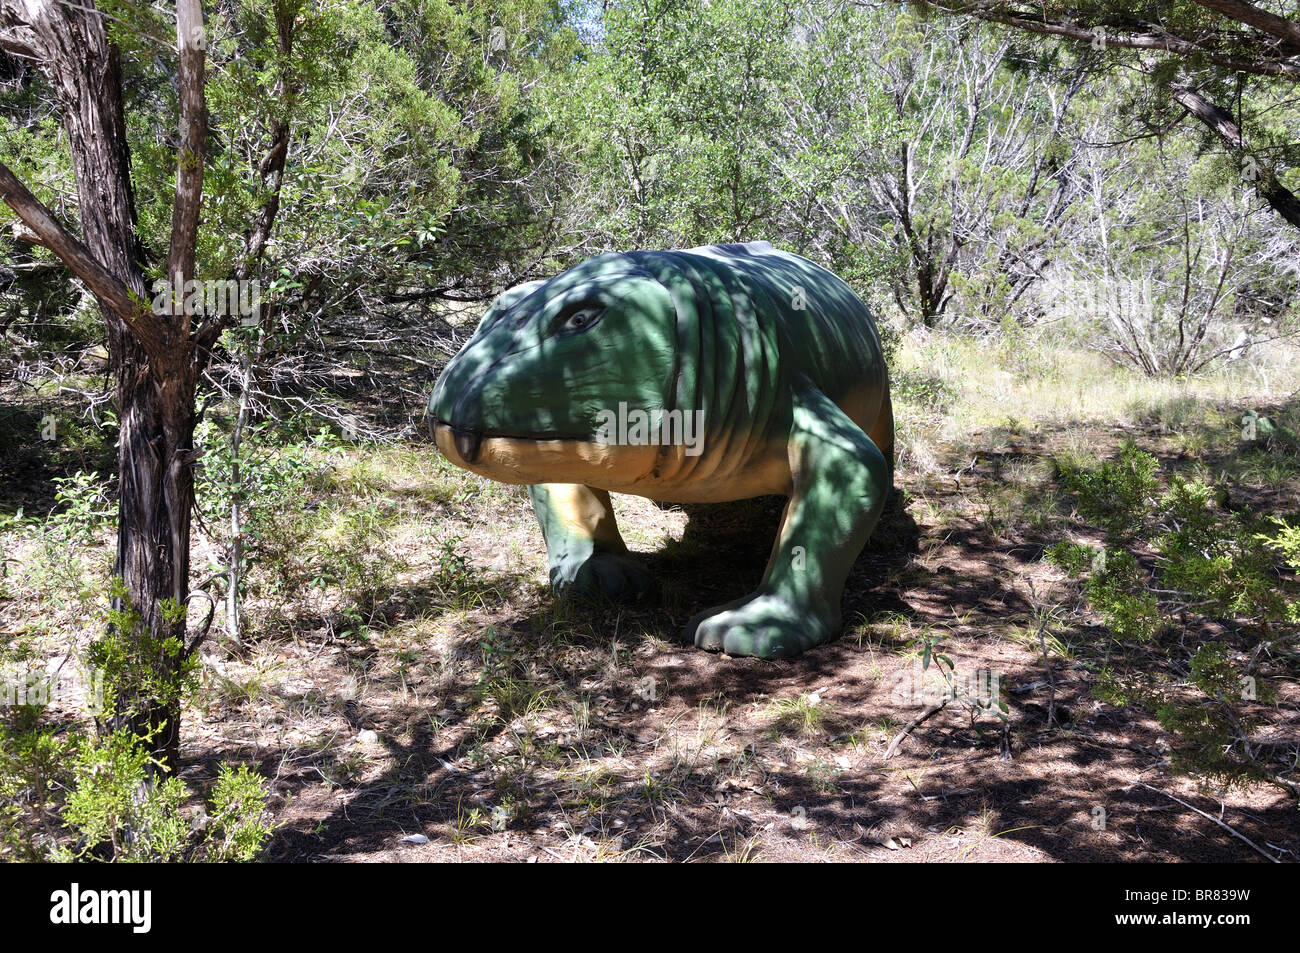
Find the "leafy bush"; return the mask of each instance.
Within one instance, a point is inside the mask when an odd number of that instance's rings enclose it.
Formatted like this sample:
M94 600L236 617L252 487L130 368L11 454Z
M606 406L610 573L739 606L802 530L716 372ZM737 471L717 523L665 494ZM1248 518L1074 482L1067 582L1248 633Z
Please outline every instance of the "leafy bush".
M67 477L55 477L53 481L58 487L55 498L60 507L51 517L47 525L49 529L59 532L67 542L92 542L106 527L116 513L106 482L94 474L78 471Z
M1131 553L1121 551L1112 553L1103 549L1085 585L1085 591L1094 609L1102 618L1114 637L1122 642L1135 643L1150 641L1160 634L1164 626L1157 599L1147 589L1147 579L1139 562Z
M1075 495L1079 513L1107 531L1104 549L1063 540L1048 551L1048 558L1072 576L1081 577L1080 595L1107 628L1113 642L1094 687L1094 695L1115 705L1133 705L1151 712L1178 739L1171 759L1174 770L1228 786L1266 780L1298 796L1300 789L1290 776L1296 768L1251 738L1273 693L1259 668L1269 649L1296 640L1299 617L1295 571L1300 568L1300 530L1283 520L1232 507L1223 489L1175 475L1161 493L1157 460L1129 445L1118 458L1094 468L1062 467L1061 480Z
M152 706L179 707L197 683L197 659L184 651L180 638L150 639L120 580L113 580L106 635L92 643L86 659L104 690L92 713L103 718L99 734L43 723L44 703L0 708L0 858L7 860L90 860L162 862L176 860L248 861L257 857L273 829L266 816L266 793L263 780L245 767L221 766L211 794L210 814L202 809L192 820L182 809L193 793L179 778L167 775L151 753L154 739L127 728L145 698ZM165 621L179 621L184 609L164 606Z
M180 859L191 828L179 810L188 793L184 783L174 776L157 781L149 779L151 760L148 748L129 732L113 732L100 741L82 737L73 761L74 787L64 806L64 822L77 834L77 842L56 850L56 860L104 859L127 862L163 862Z
M1142 451L1131 441L1122 448L1118 459L1094 468L1079 467L1067 462L1058 462L1061 480L1066 489L1076 494L1079 515L1106 530L1108 536L1121 541L1137 531L1158 489L1158 462L1155 457Z
M0 859L30 861L62 861L161 862L183 860L246 862L257 859L274 828L267 814L265 780L245 766L221 765L207 805L188 816L183 808L193 794L180 778L160 776L150 755L148 742L126 731L114 731L101 737L41 725L39 709L26 705L0 724Z
M891 391L896 401L915 404L929 411L941 413L948 409L956 400L959 394L955 386L943 377L904 370L898 370L891 375Z
M250 587L262 585L274 586L286 559L290 561L303 542L297 530L311 498L311 484L321 467L312 456L320 441L316 439L293 439L288 435L271 431L266 424L249 425L244 432L238 460L239 479L235 480L235 461L229 435L215 418L205 419L196 430L196 442L205 449L201 467L196 470L196 494L203 516L202 524L224 548L230 546L230 515L232 503L237 499L241 502L241 603ZM269 570L265 575L258 570L264 567Z
M264 780L245 765L235 768L222 763L212 795L211 829L205 844L205 859L211 861L251 862L259 856L274 827L266 816L266 790Z
M73 743L54 729L39 726L40 709L35 706L26 705L13 708L6 720L0 720L0 860L36 861L43 859L63 828L59 811L61 795L71 784L71 771L67 760Z
M87 657L88 664L102 675L105 688L103 708L128 716L138 703L147 699L164 708L178 706L183 697L197 686L198 660L192 652L187 653L180 637L175 635L160 639L154 638L129 600L129 595L120 576L111 580L107 633L90 645ZM184 621L186 614L185 606L172 604L161 607L168 627Z

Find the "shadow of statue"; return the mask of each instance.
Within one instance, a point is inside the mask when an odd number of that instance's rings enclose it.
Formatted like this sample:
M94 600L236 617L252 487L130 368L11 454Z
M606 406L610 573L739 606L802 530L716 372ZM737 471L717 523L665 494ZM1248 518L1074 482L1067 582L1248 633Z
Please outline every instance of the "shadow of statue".
M638 555L659 582L662 607L681 625L698 611L750 594L759 586L771 554L786 501L783 497L769 496L727 503L670 505L662 504L663 509L684 512L688 519L682 538L671 541L654 553ZM870 616L884 611L905 612L907 608L890 584L918 552L920 529L907 511L907 500L902 489L894 486L870 540L855 561L845 587L842 613L847 626L856 616Z

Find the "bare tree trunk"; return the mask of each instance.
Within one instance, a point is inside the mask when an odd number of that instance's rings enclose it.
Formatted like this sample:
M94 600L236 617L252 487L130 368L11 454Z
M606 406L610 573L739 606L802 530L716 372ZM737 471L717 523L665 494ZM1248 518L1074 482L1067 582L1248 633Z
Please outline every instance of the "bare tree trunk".
M140 631L127 636L147 647L155 674L166 684L172 683L185 659L191 517L194 501L193 469L194 387L192 376L183 372L164 382L154 380L138 354L118 351L117 394L120 408L118 549L114 573L123 579L132 608L140 615ZM178 698L161 701L149 697L118 698L118 719L142 735L150 736L154 754L168 767L174 767L178 755L180 710Z
M159 381L151 371L149 354L116 310L103 306L111 364L114 368L120 428L118 452L119 480L118 539L114 573L124 581L132 609L139 614L141 631L127 636L138 639L147 633L158 647L169 637L184 638L184 621L168 610L171 605L184 605L188 595L190 516L193 503L192 470L184 456L191 447L194 384L185 378ZM118 51L109 43L101 16L61 5L49 4L36 9L46 15L31 25L55 54L47 63L63 108L63 127L68 137L78 185L83 240L94 258L146 302L142 250L138 239L122 102ZM116 720L123 719L138 731L152 733L154 753L165 763L174 763L178 713L150 706L148 699L119 698Z
M230 438L231 470L230 545L228 551L226 606L226 635L234 645L240 645L242 638L242 615L239 591L244 551L243 543L244 495L243 471L241 454L244 433L248 420L255 367L261 356L265 339L265 327L259 327L255 345L244 353L241 363L241 375L237 411Z

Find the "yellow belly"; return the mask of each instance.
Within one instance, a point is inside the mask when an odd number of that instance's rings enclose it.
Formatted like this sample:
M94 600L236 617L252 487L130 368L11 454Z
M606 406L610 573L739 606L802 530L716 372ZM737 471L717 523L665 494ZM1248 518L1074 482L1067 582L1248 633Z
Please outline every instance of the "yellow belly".
M452 428L438 423L435 428L435 443L453 464L497 481L514 484L573 483L668 502L722 502L772 494L788 494L792 487L789 454L785 438L740 442L706 441L701 454L689 457L682 446L628 446L573 439L538 439L507 437L483 437L470 460L458 448Z

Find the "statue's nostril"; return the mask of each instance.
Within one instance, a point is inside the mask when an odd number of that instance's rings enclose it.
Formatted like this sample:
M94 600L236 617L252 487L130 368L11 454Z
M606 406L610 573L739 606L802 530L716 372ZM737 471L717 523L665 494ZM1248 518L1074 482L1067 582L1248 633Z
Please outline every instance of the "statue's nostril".
M454 443L458 454L468 463L473 464L478 458L482 442L482 437L480 433L452 428Z

